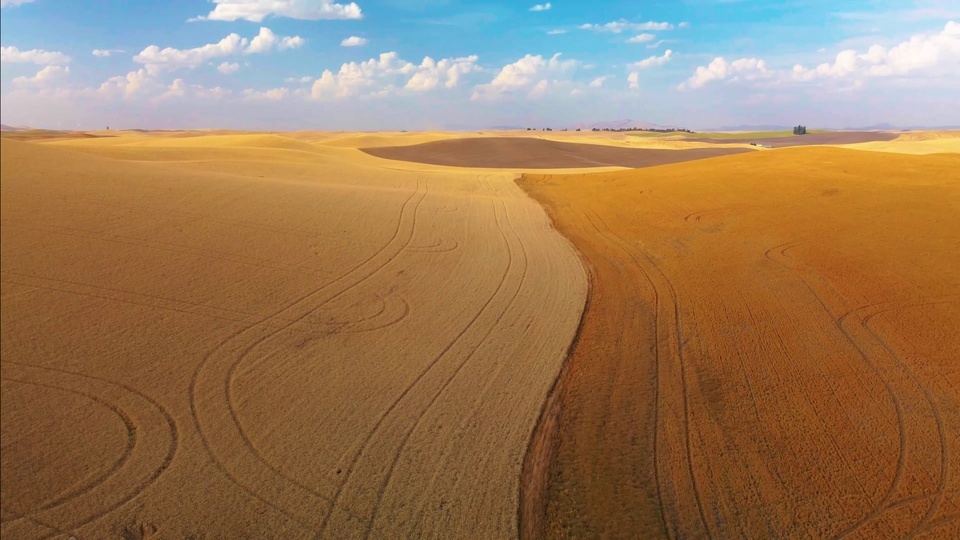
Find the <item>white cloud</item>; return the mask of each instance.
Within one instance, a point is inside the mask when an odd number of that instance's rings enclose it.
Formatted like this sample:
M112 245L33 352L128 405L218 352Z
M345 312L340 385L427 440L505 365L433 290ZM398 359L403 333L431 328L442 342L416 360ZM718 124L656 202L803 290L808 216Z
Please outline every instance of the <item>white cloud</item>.
M628 80L628 85L630 89L639 89L639 76L638 72L632 72L628 75L627 82Z
M258 91L251 89L246 89L240 94L245 98L249 99L277 101L284 99L291 93L287 88L275 88L264 91Z
M232 33L218 42L188 49L180 49L169 47L161 49L156 45L150 45L132 58L135 62L143 64L151 76L165 71L173 71L179 69L193 69L211 60L241 54L254 54L267 52L273 49L284 50L302 46L306 41L298 36L288 37L275 35L269 28L262 27L256 37L251 40Z
M18 6L24 4L33 2L35 0L0 0L0 8L9 7L13 7Z
M545 79L540 81L532 88L528 94L528 97L532 99L537 99L543 97L547 92L550 86L550 84L548 80Z
M40 65L60 65L69 63L71 59L69 56L57 51L52 52L39 49L34 49L21 51L16 46L9 46L5 47L0 47L0 62L7 63L32 63Z
M35 76L31 77L21 76L13 79L13 83L18 86L43 86L55 81L63 78L71 72L69 66L50 65L41 69Z
M686 21L682 21L676 26L679 28L686 29L684 28L689 28L690 24Z
M588 84L588 87L593 88L601 88L608 77L606 76L601 76L596 78Z
M917 35L889 49L879 44L871 46L865 53L859 54L856 50L850 49L839 52L833 63L823 63L814 68L806 68L799 64L795 65L790 74L789 78L796 81L809 81L822 78L835 79L853 77L881 77L904 76L912 74L940 75L960 72L960 23L949 21L939 33L928 35Z
M219 86L208 88L201 85L187 85L181 78L177 78L168 86L162 95L158 97L156 101L164 101L170 99L186 97L217 100L233 94L232 91Z
M655 39L655 35L648 33L642 33L629 38L625 41L628 43L644 43L652 41Z
M304 76L302 77L287 77L284 82L293 83L305 84L311 82L315 79L310 76Z
M149 81L149 77L147 71L142 68L138 70L129 72L126 76L115 76L110 78L106 81L98 88L97 92L102 95L109 95L120 94L125 98L130 98L143 90Z
M550 10L552 6L550 2L547 2L543 4L537 4L528 9L533 12L538 12Z
M707 66L698 67L693 76L677 88L682 90L700 88L714 81L729 80L771 80L783 84L819 81L846 81L851 84L850 88L860 88L866 79L892 77L915 77L926 78L946 76L955 77L960 70L960 22L948 21L942 30L931 34L920 34L889 49L877 43L861 53L853 49L844 50L837 54L833 62L824 62L811 69L797 63L791 70L769 70L764 61L756 58L743 58L731 63L719 56Z
M479 70L476 64L479 56L473 55L468 57L442 59L438 62L429 57L425 57L413 76L408 80L404 88L415 91L423 91L432 90L442 83L445 88L452 89L458 85L461 76Z
M249 45L244 52L244 54L254 54L267 52L275 48L280 51L288 49L298 48L304 44L305 40L298 36L287 37L277 35L268 28L261 27L258 34L251 40Z
M648 45L647 46L648 49L654 49L658 48L663 44L668 42L668 40L662 39Z
M182 68L195 68L212 59L237 54L243 51L249 41L245 38L241 38L237 33L232 33L219 42L189 49L178 49L170 47L162 49L155 45L151 45L142 50L139 54L133 57L134 61L145 65L147 71L151 74L156 74L165 70L170 71Z
M540 55L527 55L515 62L504 66L490 83L476 86L471 99L476 100L490 100L523 94L530 98L542 97L551 84L556 84L558 77L564 76L578 67L581 62L574 60L560 60L560 52L549 58L545 58Z
M208 15L198 17L190 20L208 20L235 21L239 19L260 23L266 16L283 17L305 20L336 19L362 19L361 9L356 3L352 2L345 4L336 3L332 0L211 0L218 5Z
M177 78L170 84L164 94L160 96L159 100L164 100L184 96L186 91L186 86L182 78Z
M717 57L707 66L701 66L697 68L694 75L684 83L677 88L681 90L699 88L711 82L727 79L736 80L753 80L770 76L774 73L768 70L764 61L754 58L741 58L731 63L721 57Z
M567 30L563 29L555 29L553 30L547 31L547 35L559 35L567 33Z
M95 49L92 51L92 55L98 57L110 57L114 53L122 53L126 51L119 49Z
M667 49L662 56L652 56L640 61L629 64L628 69L634 70L647 69L653 67L662 66L671 60L673 53L671 49Z
M239 70L239 63L235 63L223 62L217 67L217 71L223 74L228 75L234 73Z
M354 47L366 45L369 41L367 39L357 36L351 36L341 41L341 47Z
M439 88L452 89L457 87L464 75L481 70L477 65L477 55L467 57L435 59L426 56L419 65L401 59L396 52L388 52L363 62L351 62L343 64L337 73L327 70L312 84L311 96L316 99L344 98L358 95L381 96L399 93L403 90L414 92L422 92Z
M368 91L379 84L385 84L401 75L411 75L417 70L417 66L409 62L402 60L396 52L381 53L378 58L374 58L360 63L354 62L344 63L336 74L329 70L325 70L320 77L313 83L311 94L316 99L349 97Z
M582 24L579 28L585 30L590 30L598 32L606 32L618 34L627 31L635 31L639 32L646 31L660 31L671 30L675 27L671 23L665 22L642 22L638 23L630 22L625 19L602 24Z

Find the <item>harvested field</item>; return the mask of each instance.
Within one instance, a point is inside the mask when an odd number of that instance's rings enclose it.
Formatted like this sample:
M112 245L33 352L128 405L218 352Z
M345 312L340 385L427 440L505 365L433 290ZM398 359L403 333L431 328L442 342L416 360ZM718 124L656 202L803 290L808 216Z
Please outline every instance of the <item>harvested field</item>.
M519 184L547 207L558 229L574 242L592 267L590 299L572 355L546 408L525 463L522 523L526 537L617 537L636 530L644 537L711 538L960 538L960 294L960 155L911 156L830 148L795 148L631 171L578 175L525 175Z
M689 141L708 142L719 144L733 144L756 143L776 147L788 147L810 145L840 145L879 141L892 141L898 137L900 133L873 132L834 131L827 132L815 132L800 136L785 136L767 137L759 136L755 138L711 138L703 137L699 138L695 136L688 138Z
M586 295L585 272L571 245L551 228L544 211L515 185L512 173L461 172L382 161L350 148L325 147L273 134L173 136L130 134L112 138L36 143L2 139L0 310L2 349L2 538L132 538L155 528L161 538L350 538L459 537L508 538L516 535L520 470L531 432L579 322Z
M523 137L481 137L438 141L406 146L362 148L368 154L387 159L459 167L526 169L572 168L612 166L638 168L686 161L751 151L743 148L701 148L681 150L628 148L599 144L582 144Z

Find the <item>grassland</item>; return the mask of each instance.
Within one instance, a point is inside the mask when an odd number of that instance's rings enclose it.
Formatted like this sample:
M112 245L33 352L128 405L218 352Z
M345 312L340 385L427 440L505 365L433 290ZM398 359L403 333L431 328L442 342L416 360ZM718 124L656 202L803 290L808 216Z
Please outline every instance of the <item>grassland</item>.
M525 175L520 184L549 210L556 226L577 246L591 266L591 295L574 350L546 409L525 467L524 532L527 537L618 537L625 531L644 531L641 535L685 538L776 537L955 538L960 528L960 337L960 155L914 156L825 148L798 148L738 155L627 172L580 175Z

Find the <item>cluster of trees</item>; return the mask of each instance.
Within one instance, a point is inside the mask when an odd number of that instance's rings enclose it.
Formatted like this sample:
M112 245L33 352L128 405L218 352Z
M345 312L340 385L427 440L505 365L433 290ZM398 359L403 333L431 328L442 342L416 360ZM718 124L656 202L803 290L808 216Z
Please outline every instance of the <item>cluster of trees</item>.
M803 135L807 134L807 128L806 126L798 125L793 128L793 134L796 135Z

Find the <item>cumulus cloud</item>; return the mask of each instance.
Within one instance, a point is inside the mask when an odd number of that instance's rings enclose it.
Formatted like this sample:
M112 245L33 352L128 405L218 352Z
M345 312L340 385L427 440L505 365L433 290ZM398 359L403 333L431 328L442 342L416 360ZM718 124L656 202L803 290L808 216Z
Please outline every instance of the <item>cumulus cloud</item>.
M540 55L532 55L528 54L514 63L508 64L501 69L490 83L475 86L471 99L476 100L490 100L519 95L535 98L544 95L549 87L557 82L558 78L565 76L579 66L581 62L574 60L561 60L559 52L548 59Z
M211 60L241 54L254 54L267 52L273 49L282 50L300 47L306 41L298 36L288 37L275 35L269 28L261 28L259 34L251 40L232 33L218 42L188 49L179 49L171 47L161 48L156 45L150 45L132 58L135 62L144 64L150 75L155 75L164 71L173 71L179 69L193 69Z
M356 36L351 36L341 41L340 45L343 47L353 47L362 46L368 43L368 40L364 38Z
M662 56L652 56L640 61L629 64L627 68L634 70L647 69L653 67L662 66L671 60L673 53L671 49L667 49Z
M69 66L50 65L41 69L35 76L31 77L21 76L13 79L13 83L18 86L44 86L63 78L69 74L70 70Z
M310 76L304 76L300 77L289 77L285 79L285 82L290 83L295 83L304 84L312 82L314 78Z
M40 65L60 65L69 63L72 59L68 56L58 51L47 51L39 49L21 50L14 46L7 46L5 47L0 47L0 62L7 63L32 63Z
M593 88L601 88L608 77L606 76L600 76L591 81L588 85L588 87Z
M628 85L630 89L639 89L639 76L638 72L632 72L628 75L627 82L628 80Z
M642 33L629 38L625 41L628 43L644 43L652 41L655 39L655 35L648 33Z
M362 19L361 8L354 2L343 4L337 3L332 0L211 0L218 5L208 15L190 19L195 21L204 20L235 21L239 19L260 23L266 16L281 17L305 20L336 19Z
M529 8L529 11L534 12L538 12L550 10L552 6L550 2L547 2L543 4L536 4Z
M794 65L789 78L798 81L809 81L821 78L876 77L904 76L916 73L922 73L932 75L960 72L960 23L949 21L939 33L928 35L917 35L889 49L881 45L874 45L862 54L852 49L841 51L832 63L823 63L813 68L806 68L801 64Z
M158 97L156 101L163 101L171 99L186 97L204 99L210 99L217 100L232 95L232 91L219 86L208 88L201 85L187 85L182 78L177 78L168 86L163 94Z
M408 80L404 88L415 91L426 91L434 89L441 84L447 89L451 89L457 86L462 76L480 69L476 64L479 56L473 55L468 57L452 58L447 58L436 61L429 57L425 57L413 76Z
M0 8L11 7L19 6L20 5L33 2L35 0L0 0Z
M767 69L765 61L754 58L742 58L730 63L722 57L717 57L707 66L701 66L697 68L693 76L679 86L680 90L700 88L712 82L728 79L735 80L753 80L770 76L772 72Z
M108 96L119 95L125 98L130 98L142 91L149 82L149 77L147 71L142 68L138 70L129 72L126 76L115 76L108 79L97 89L97 93Z
M848 81L858 88L866 79L896 77L926 77L955 76L960 70L960 23L950 21L937 33L915 35L910 39L890 48L878 44L870 47L863 53L849 48L838 53L832 62L824 62L810 69L799 63L788 70L770 70L762 59L742 58L731 63L719 56L707 66L697 67L695 74L677 88L682 90L700 88L715 81L730 80L770 80L783 84L809 83L815 81Z
M119 49L95 49L92 51L92 55L98 57L109 57L113 55L111 54L118 53L122 53L126 51Z
M419 65L401 59L396 52L388 52L363 62L345 62L336 73L327 69L312 83L311 96L315 99L333 99L364 95L371 96L381 96L398 93L404 90L412 92L425 92L439 88L452 89L459 85L463 76L481 70L477 65L478 56L474 55L466 57L435 59L426 56ZM302 79L294 79L290 82L306 82Z
M275 48L280 51L288 49L298 48L304 44L305 40L299 36L286 37L277 35L267 27L261 27L257 36L252 39L248 47L244 50L244 54L254 54L267 52Z
M400 58L396 52L381 53L378 58L374 58L363 62L354 62L344 63L336 74L326 69L314 83L311 90L312 97L316 99L342 98L366 93L373 94L384 91L388 87L394 87L391 83L404 76L412 76L417 70L417 66Z
M263 91L258 91L251 89L245 89L241 94L245 99L261 100L278 101L287 97L291 92L286 88L275 88Z
M673 24L666 22L631 22L624 19L610 22L603 24L582 24L579 28L585 30L590 30L598 32L607 32L617 34L627 31L634 31L638 32L647 31L660 31L671 30L674 28Z
M179 49L168 47L161 49L156 45L150 45L133 57L134 61L145 65L147 71L151 74L183 68L195 68L212 59L233 55L241 53L248 44L248 40L235 33L232 33L217 43L189 49Z
M234 73L239 70L239 63L235 63L223 62L217 67L217 71L223 74L228 75Z

